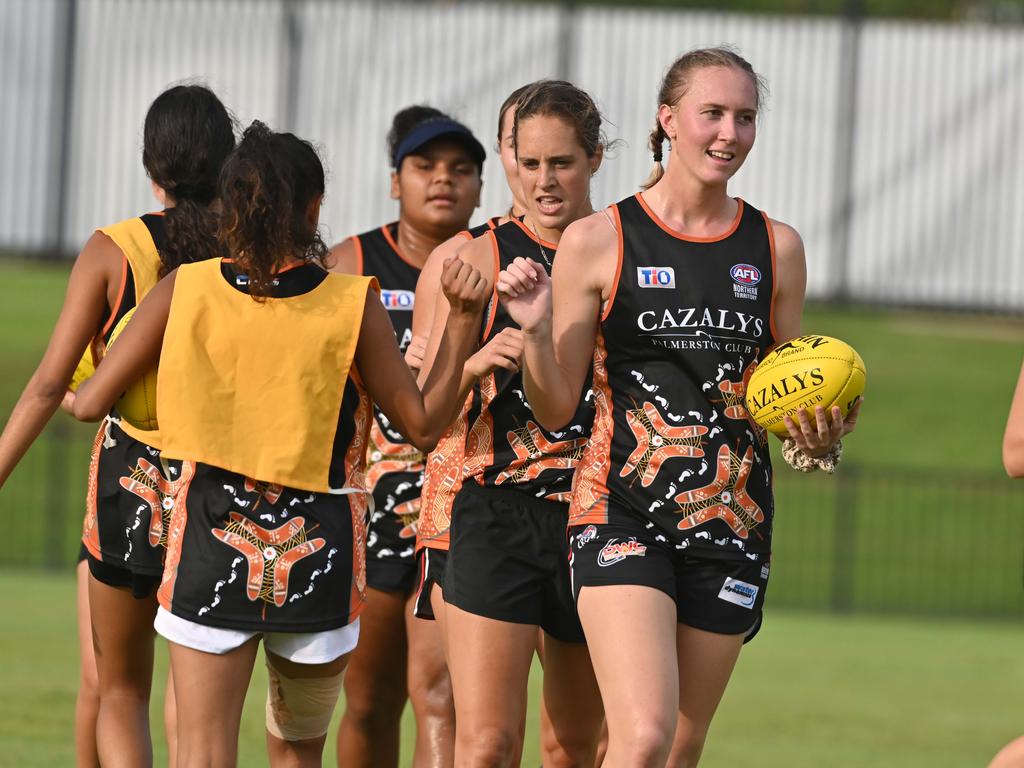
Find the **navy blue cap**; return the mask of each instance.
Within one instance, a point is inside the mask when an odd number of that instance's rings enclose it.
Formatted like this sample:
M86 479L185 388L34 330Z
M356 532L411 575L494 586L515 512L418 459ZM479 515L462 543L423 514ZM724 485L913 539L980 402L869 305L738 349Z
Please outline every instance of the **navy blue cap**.
M481 171L486 155L485 149L465 125L446 117L427 118L415 126L399 144L392 159L393 168L399 169L404 158L414 153L428 143L439 138L448 138L462 145L469 152Z

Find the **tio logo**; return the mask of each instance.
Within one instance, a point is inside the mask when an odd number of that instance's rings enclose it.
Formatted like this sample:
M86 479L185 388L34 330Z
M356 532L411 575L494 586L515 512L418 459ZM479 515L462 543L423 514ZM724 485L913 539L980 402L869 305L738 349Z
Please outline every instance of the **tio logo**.
M414 292L406 290L394 290L382 289L380 294L381 300L387 310L413 310L414 306Z
M674 269L670 267L637 267L637 281L640 288L660 288L675 289L675 284Z
M761 273L755 266L748 264L735 264L730 271L730 275L735 282L746 285L755 285L761 281Z

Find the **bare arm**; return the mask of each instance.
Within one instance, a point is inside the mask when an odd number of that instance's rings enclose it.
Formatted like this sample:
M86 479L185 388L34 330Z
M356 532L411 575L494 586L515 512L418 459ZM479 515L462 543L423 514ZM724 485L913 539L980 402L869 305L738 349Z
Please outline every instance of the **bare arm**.
M791 226L772 220L776 253L776 274L777 292L775 300L775 329L778 343L801 335L801 323L806 287L806 262L803 244L799 235ZM854 430L861 406L859 401L844 419L840 407L834 406L829 414L819 405L812 414L802 407L794 416L786 416L784 420L790 435L804 453L813 457L820 457L829 453L840 439Z
M538 263L518 257L500 276L498 289L506 308L523 329L524 357L524 380L527 397L539 422L547 429L555 430L565 426L575 413L592 359L603 301L610 296L618 257L618 236L604 214L598 213L570 225L562 234L550 280Z
M1005 429L1003 440L1002 453L1004 468L1009 476L1017 478L1024 476L1024 367L1022 367L1016 386Z
M360 247L355 239L351 237L331 248L325 261L325 266L332 271L347 274L362 274L362 259Z
M457 399L463 366L475 346L480 312L490 294L490 283L478 271L454 256L445 264L441 278L446 304L450 308L435 351L436 363L428 375L421 392L398 348L389 318L381 302L367 301L356 354L356 362L368 392L399 432L424 452L431 451L454 416L453 412L461 403Z
M438 292L434 305L433 318L426 346L422 368L419 374L419 383L423 387L434 369L440 344L450 311L450 305L445 296ZM493 285L493 280L496 276L495 257L489 237L484 236L460 245L457 250L458 258L470 265L488 280L488 285ZM475 376L462 366L456 395L449 404L450 409L447 415L449 423L455 418L475 380ZM474 329L474 348L479 343L479 323ZM491 297L487 296L484 306Z
M97 421L104 417L126 389L141 378L158 363L170 308L176 274L176 269L162 279L145 297L119 336L116 344L112 344L103 360L92 377L80 386L73 407L75 417L83 421Z
M800 336L807 277L804 247L800 236L791 226L772 220L771 225L774 234L776 257L776 291L774 312L776 343L780 343Z
M108 302L110 286L119 284L123 258L119 248L105 235L96 232L85 245L71 272L63 306L44 355L14 408L0 438L0 488L4 484L12 471L60 405L78 363L93 337L98 333Z
M451 256L457 254L459 249L468 242L467 236L459 234L446 241L433 250L424 265L417 280L412 321L412 339L406 353L406 361L419 377L419 382L423 383L429 370L425 370L425 357L434 318L435 308L439 300L441 277L445 261Z

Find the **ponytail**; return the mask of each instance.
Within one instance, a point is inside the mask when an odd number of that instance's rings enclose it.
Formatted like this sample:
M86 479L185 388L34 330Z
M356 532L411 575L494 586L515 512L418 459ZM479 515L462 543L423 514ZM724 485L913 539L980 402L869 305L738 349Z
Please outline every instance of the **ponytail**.
M162 277L183 263L203 260L217 255L215 228L210 207L216 196L218 175L225 160L235 145L234 122L230 114L212 91L198 83L172 86L158 96L147 111L143 134L143 164L150 178L174 199L174 205L165 212L165 241L159 251L161 262L159 273Z
M640 187L644 190L650 189L661 179L665 172L663 164L663 144L667 137L660 120L656 120L655 128L651 132L649 138L649 147L652 153L654 164L650 173L647 179Z

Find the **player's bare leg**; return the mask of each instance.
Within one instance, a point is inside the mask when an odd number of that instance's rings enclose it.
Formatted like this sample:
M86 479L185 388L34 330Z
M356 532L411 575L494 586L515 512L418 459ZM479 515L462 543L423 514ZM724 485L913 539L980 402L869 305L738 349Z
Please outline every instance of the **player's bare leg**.
M155 631L152 626L158 605L155 594L143 599L134 598L130 590L106 585L89 575L89 598L92 620L91 624L97 668L100 699L96 727L96 742L101 764L106 768L121 766L143 766L152 764L152 744L149 723L149 700L152 682Z
M451 682L444 651L442 629L440 622L416 618L412 612L415 600L415 594L408 602L406 616L409 647L408 684L409 697L415 713L417 730L415 753L413 759L413 768L446 768L454 764L455 726L455 713Z
M259 644L259 636L255 636L238 647L224 654L205 653L169 641L171 664L174 681L178 729L177 750L177 768L205 768L209 766L231 766L237 764L237 747L242 710Z
M168 669L165 691L164 704L164 716L165 735L168 752L168 766L175 766L177 757L177 722L176 701L174 693L173 676L172 670Z
M99 768L99 758L97 750L96 733L97 718L99 710L99 692L96 662L93 644L89 598L89 575L88 562L83 560L76 566L76 592L77 626L79 646L79 685L76 699L75 722L76 767L81 768Z
M597 743L604 717L603 707L587 645L583 643L566 643L546 634L544 641L544 679L543 698L546 714L547 728L542 730L542 763L545 768L589 768L594 765Z
M266 735L268 753L272 768L319 768L322 764L322 758L327 736L327 730L321 736L291 741L280 738L268 731ZM280 674L292 679L331 678L344 672L352 654L346 654L330 662L322 664L302 664L293 662L271 653L267 652L269 661ZM326 712L324 718L330 718ZM333 702L330 709L333 713Z
M522 739L522 725L526 712L528 679L536 642L536 626L495 620L471 614L448 603L445 609L446 629L448 637L449 661L455 703L457 727L456 731L455 768L510 768L518 765Z
M389 592L368 588L366 605L360 615L360 639L351 659L344 681L346 707L337 735L338 765L344 768L397 768L399 761L401 715L407 698L407 666L408 646L405 627L406 596L399 592Z
M1006 745L996 756L987 768L1024 768L1024 737L1020 737Z
M579 616L587 636L589 650L605 707L609 736L605 765L617 768L662 768L666 764L675 730L679 702L677 652L677 619L675 602L666 594L654 588L629 585L582 587L578 601Z
M677 633L677 657L679 661L679 708L676 732L667 766L671 768L693 768L698 765L711 721L727 685L742 647L744 635L726 635L713 633L680 624Z

